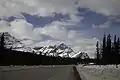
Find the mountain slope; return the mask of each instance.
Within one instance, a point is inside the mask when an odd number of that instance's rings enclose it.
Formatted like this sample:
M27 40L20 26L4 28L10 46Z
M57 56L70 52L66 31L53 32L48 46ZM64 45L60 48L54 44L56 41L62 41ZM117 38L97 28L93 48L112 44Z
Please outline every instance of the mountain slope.
M76 58L74 57L79 58L83 58L81 59L89 58L88 54L83 52L81 52L77 53L73 51L70 47L63 43L57 45L51 46L37 47L33 48L37 51L35 52L39 54L40 52L42 55L53 56L67 57Z
M80 53L75 53L70 47L63 43L51 46L47 46L37 47L34 48L28 47L20 41L24 41L22 40L16 39L15 37L11 36L8 32L4 32L5 47L9 49L10 48L13 50L21 51L25 52L29 52L33 53L33 52L37 54L40 54L48 56L55 56L66 57L70 57L72 58L77 57L84 58L88 58L90 57L86 54L88 53L82 53L78 52ZM0 38L2 34L3 33L0 33Z
M72 57L72 54L74 54L74 51L69 47L63 43L60 43L62 44L51 46L49 46L45 47L47 46L35 48L33 49L37 50L37 53L41 53L43 55L51 56L55 56L68 57Z
M26 52L33 52L35 50L29 47L27 47L22 43L20 43L22 42L11 35L7 32L4 32L4 39L5 41L4 40L5 46L5 47L9 49L10 48L13 50L21 51ZM3 33L0 33L0 38L1 36Z

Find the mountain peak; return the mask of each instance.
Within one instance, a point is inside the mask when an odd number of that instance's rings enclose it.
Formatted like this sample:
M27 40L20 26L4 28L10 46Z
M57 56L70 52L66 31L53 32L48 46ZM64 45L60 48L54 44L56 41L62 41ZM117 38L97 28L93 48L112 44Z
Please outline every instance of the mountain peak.
M5 35L11 35L7 32L0 32L0 35L4 34Z
M82 59L88 59L89 57L87 53L83 52L79 52L78 55L75 56L78 58L80 57Z
M5 41L5 45L7 48L14 47L12 46L16 43L20 43L20 41L15 38L16 37L10 36L12 35L7 32L2 32L0 33L1 35L4 34L4 41L5 39L4 43ZM1 36L0 35L0 37L1 37Z
M13 36L7 32L2 32L0 34L2 35L4 33L4 38L5 42L4 40L5 44L5 47L9 49L10 48L12 48L14 50L26 52L33 52L33 49L29 48L31 47L27 47L18 39L17 39ZM0 37L1 37L1 36L0 35Z
M61 43L61 44L57 46L57 48L64 49L68 48L68 47L65 43Z
M57 45L49 46L37 47L33 48L25 46L26 45L22 43L21 40L17 39L7 32L1 32L0 35L3 33L4 33L5 47L7 48L11 48L11 46L13 50L21 51L26 52L36 52L34 53L38 54L42 53L42 55L53 56L69 57L73 58L74 57L78 57L78 56L82 58L90 57L86 55L88 54L86 53L75 53L72 49L72 48L68 46L64 43L61 43Z

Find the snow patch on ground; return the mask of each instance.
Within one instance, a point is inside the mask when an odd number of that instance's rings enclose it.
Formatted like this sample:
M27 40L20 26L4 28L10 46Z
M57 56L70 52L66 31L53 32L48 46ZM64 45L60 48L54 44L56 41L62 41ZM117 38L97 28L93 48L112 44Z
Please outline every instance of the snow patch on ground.
M102 65L87 65L89 66L78 65L77 67L77 71L78 70L80 75L82 79L83 80L120 80L120 66L119 64L117 69L115 65L104 65L106 66Z

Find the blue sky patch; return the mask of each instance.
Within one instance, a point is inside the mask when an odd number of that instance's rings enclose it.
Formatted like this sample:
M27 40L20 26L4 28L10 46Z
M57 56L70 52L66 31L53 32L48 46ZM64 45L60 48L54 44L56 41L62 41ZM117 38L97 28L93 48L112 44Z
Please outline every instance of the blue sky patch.
M82 21L82 22L85 26L86 27L92 26L92 24L99 25L103 24L108 20L108 16L103 15L92 11L86 8L79 8L77 9L79 12L80 13L76 15L81 16L85 17L84 18Z
M69 17L69 15L64 15L55 13L53 17L49 16L51 17L40 17L36 15L32 15L24 13L23 14L24 16L27 21L28 22L34 25L35 27L40 26L42 27L46 25L47 24L49 24L53 22L54 21L61 21L62 20L63 21L71 19Z

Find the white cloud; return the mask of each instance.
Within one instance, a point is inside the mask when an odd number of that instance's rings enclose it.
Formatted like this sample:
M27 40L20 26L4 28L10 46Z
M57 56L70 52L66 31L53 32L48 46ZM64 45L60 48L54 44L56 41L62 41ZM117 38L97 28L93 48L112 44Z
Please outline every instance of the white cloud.
M108 15L119 15L120 13L119 6L120 8L120 0L4 0L0 0L0 17L6 17L13 16L22 17L21 12L24 12L30 14L35 14L41 16L53 16L53 13L56 12L56 13L69 14L71 15L72 20L78 21L77 18L78 17L74 15L77 13L78 13L76 9L76 7L87 8L92 9L90 10L94 11ZM78 1L78 4L74 4L77 2L75 1Z
M93 38L86 38L84 33L80 31L72 30L67 30L67 28L66 27L62 27L62 25L57 23L60 23L58 22L54 22L49 25L44 26L46 27L33 28L33 25L27 22L23 19L17 19L12 22L1 21L0 24L1 26L5 26L4 27L0 27L0 31L1 29L5 31L5 30L9 32L13 35L19 37L17 38L25 39L29 39L22 42L25 43L32 46L32 47L35 46L46 46L50 45L59 44L62 42L63 42L72 47L75 52L82 51L88 52L91 57L93 57L94 51L95 51L95 47L96 41L99 39ZM54 38L55 40L48 39L43 41L44 36L42 35L46 35ZM39 39L39 42L36 42L34 43L33 39L34 40L38 41Z
M77 11L76 8L77 7L79 6L83 8L88 8L99 13L102 13L106 15L119 15L120 13L119 7L120 1L118 0L78 0L79 3L77 6L75 3L77 0L0 0L0 18L6 18L12 16L23 17L20 12L24 12L32 15L45 16L51 16L55 15L52 13L57 12L55 13L69 14L71 19L66 22L55 21L48 25L42 28L34 28L32 24L29 23L23 19L17 19L12 22L0 21L0 31L7 31L11 33L19 38L25 38L32 39L27 41L28 44L32 44L34 43L32 40L40 40L40 42L38 42L34 45L48 45L57 44L61 42L62 41L69 45L77 52L78 50L83 51L90 53L90 54L92 57L95 50L95 46L96 42L98 39L90 38L86 38L84 33L80 31L72 30L68 30L67 31L66 26L73 26L80 22L83 18L84 17L80 17L76 16ZM42 41L44 37L43 35L46 35L54 38L57 40L48 40ZM105 24L98 26L93 25L93 27L106 28L107 28L109 23L105 23ZM24 43L26 43L25 41Z
M37 40L35 39L41 40L42 38L42 36L37 34L37 33L34 32L33 25L29 23L23 19L17 19L11 22L3 21L5 20L0 21L0 32L9 32L10 33L16 37L20 39L26 39Z
M96 11L96 12L105 14L106 15L119 15L120 13L120 9L119 11L120 5L120 0L78 0L79 4L80 7L87 8L91 9L92 11Z
M64 40L66 38L67 34L68 34L66 29L64 27L60 27L62 26L56 22L54 22L42 28L37 28L33 31L40 33L39 34L47 35L52 37L56 39L63 39Z
M36 43L33 45L32 46L32 47L37 46L47 46L56 45L61 43L61 41L50 40L47 40L43 41Z
M74 51L77 51L75 52L81 51L89 53L90 56L93 57L94 57L96 46L96 42L100 40L96 38L86 38L82 36L78 36L80 37L74 37L74 38L70 40L69 38L66 42L67 43L72 47ZM80 33L75 33L78 34L82 34Z
M72 47L75 52L82 51L89 53L89 54L92 58L95 52L96 42L99 40L96 38L89 38L85 37L85 34L81 31L71 30L67 30L66 27L62 27L62 26L57 24L57 23L54 22L50 25L48 25L42 28L36 28L36 32L39 32L39 34L42 34L50 36L56 39L57 40L48 40L42 41L38 43L34 44L36 45L47 46L45 45L60 44L58 43L63 42L65 43L71 47Z
M108 21L103 24L99 25L97 25L93 24L92 27L95 28L109 28L111 23L112 22Z
M20 15L21 12L24 12L32 14L38 14L40 16L48 16L53 15L54 12L59 13L66 14L70 14L68 13L72 14L76 13L76 8L75 1L77 0L0 0L0 10L1 12L0 17L4 17L13 16L18 15L16 16ZM9 14L8 12L9 10Z
M35 33L34 30L33 25L29 23L23 19L17 19L15 20L10 23L11 27L11 32L15 35L17 36L18 35L20 39L24 39L25 38L34 40L39 39L43 38L42 37ZM39 37L38 38L38 36L39 36Z
M10 30L10 26L9 23L3 20L1 21L0 22L0 32L8 32Z
M24 18L22 14L20 13L25 13L33 15L41 16L45 17L46 16L53 16L55 12L56 13L60 13L64 15L65 14L70 15L70 20L69 20L66 22L59 22L57 23L62 25L63 24L68 26L71 25L75 25L79 23L83 18L84 17L77 16L76 13L78 13L77 8L76 10L77 6L76 3L75 5L76 0L0 0L0 18L7 18L13 16L17 17Z
M110 22L108 21L103 24L98 26L100 27L98 28L108 28L110 26Z
M70 15L71 20L67 20L71 23L77 23L75 24L79 23L79 25L82 19L83 21L84 17L80 16L77 16L73 14Z

